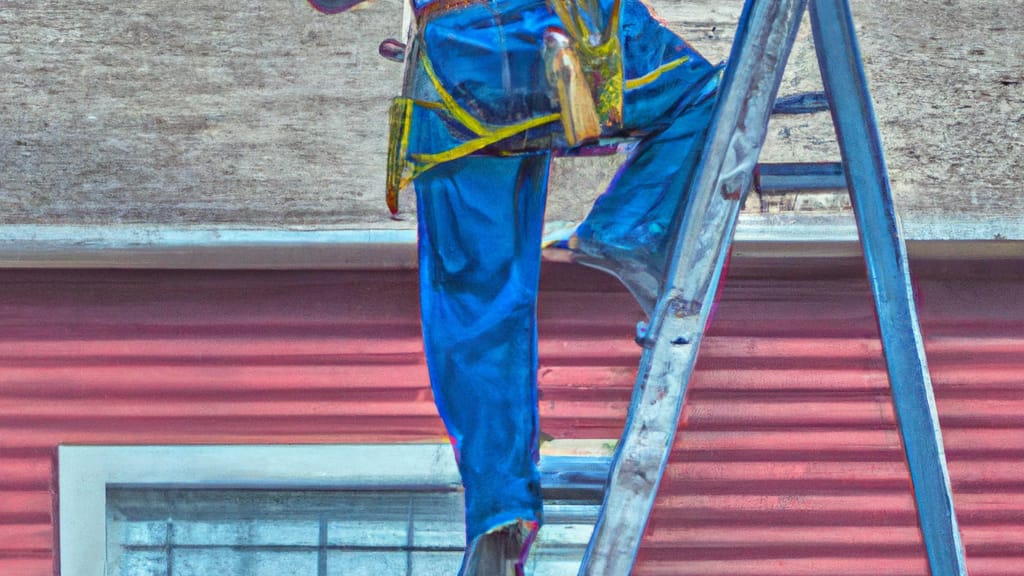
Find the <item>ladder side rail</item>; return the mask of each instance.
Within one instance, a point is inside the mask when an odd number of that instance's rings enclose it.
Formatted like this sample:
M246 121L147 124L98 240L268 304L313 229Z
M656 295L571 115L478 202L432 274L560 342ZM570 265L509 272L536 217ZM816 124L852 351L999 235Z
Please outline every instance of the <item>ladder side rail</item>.
M832 112L873 295L894 404L913 485L921 528L932 572L936 576L967 575L963 548L954 509L939 422L910 280L907 251L899 220L895 212L880 136L863 69L848 0L812 0L810 4L811 23L823 81Z
M806 0L746 0L720 92L702 161L690 190L690 199L680 217L668 281L653 314L625 429L615 455L602 509L578 574L626 576L631 571L675 435L687 387L730 245L742 200L751 187L754 171L786 61L806 6Z

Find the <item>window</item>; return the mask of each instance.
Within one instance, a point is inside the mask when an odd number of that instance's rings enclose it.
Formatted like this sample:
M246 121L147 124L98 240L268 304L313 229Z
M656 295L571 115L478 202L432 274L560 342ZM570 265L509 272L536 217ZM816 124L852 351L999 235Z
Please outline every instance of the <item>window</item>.
M60 516L62 573L86 576L295 575L450 575L458 569L464 543L463 505L457 472L446 445L328 446L60 447ZM541 576L576 572L596 518L608 462L606 458L557 457L544 459L546 522L531 556L528 574Z

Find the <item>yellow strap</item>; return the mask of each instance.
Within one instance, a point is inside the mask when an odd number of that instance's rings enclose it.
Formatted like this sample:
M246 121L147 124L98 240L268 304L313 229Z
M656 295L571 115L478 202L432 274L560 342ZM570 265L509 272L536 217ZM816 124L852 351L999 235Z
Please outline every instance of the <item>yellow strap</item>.
M431 81L442 103L414 100L415 105L441 112L445 112L478 137L445 151L431 154L410 154L409 159L413 162L412 177L402 180L406 183L436 165L466 156L498 142L536 127L561 120L561 113L554 113L529 119L508 126L489 126L479 121L463 108L458 103L444 87L437 76L426 53L422 49L419 53L424 71Z
M397 213L399 192L407 183L403 177L413 172L415 167L407 160L409 140L409 132L414 102L404 97L394 98L389 115L389 128L386 191L386 202L392 214Z
M654 70L640 77L632 79L627 79L625 83L625 89L629 90L637 88L653 82L663 74L681 65L690 59L687 55L676 60L660 66Z
M461 107L453 97L446 90L436 75L431 63L424 51L420 51L421 62L426 73L434 86L446 109L451 115L468 129L474 133L481 136L485 135L491 132L488 128Z
M411 154L409 158L422 165L427 165L420 172L424 171L434 165L453 160L473 153L502 140L533 128L561 120L561 113L552 113L547 115L530 119L511 125L501 127L479 137L442 152L430 154Z

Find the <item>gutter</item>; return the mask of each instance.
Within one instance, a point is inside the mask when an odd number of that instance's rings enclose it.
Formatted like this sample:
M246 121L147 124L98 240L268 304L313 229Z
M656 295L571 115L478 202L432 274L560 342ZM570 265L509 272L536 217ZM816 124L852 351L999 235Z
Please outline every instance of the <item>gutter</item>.
M270 228L232 226L115 225L0 225L0 268L226 269L306 270L311 269L410 269L416 267L416 231L411 228L381 229ZM734 258L836 258L860 256L856 225L851 213L831 215L741 214L734 243ZM1024 259L1024 228L1019 221L956 221L946 218L928 222L918 218L904 227L911 258L948 259ZM547 239L556 240L571 234L572 223L548 223Z

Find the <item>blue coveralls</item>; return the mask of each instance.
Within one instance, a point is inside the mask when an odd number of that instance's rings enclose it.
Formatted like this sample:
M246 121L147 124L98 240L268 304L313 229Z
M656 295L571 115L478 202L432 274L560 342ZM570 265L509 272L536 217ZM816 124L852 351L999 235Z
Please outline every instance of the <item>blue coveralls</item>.
M436 404L450 434L465 488L467 541L517 520L541 522L542 506L538 469L537 350L536 308L545 199L552 150L565 145L559 122L538 125L478 152L440 162L416 177L422 317L426 356ZM622 135L641 139L577 233L586 240L648 256L655 267L663 267L670 224L681 203L699 159L712 108L719 70L656 20L639 0L624 0L620 32L625 80ZM408 155L430 155L452 150L479 135L443 109L446 97L482 124L492 127L511 125L559 111L546 86L541 51L543 30L562 25L544 0L477 0L430 12L425 1L416 0L420 30L410 49L405 95L427 105L414 107L409 122Z

